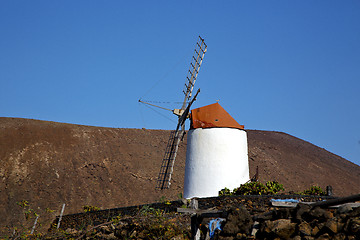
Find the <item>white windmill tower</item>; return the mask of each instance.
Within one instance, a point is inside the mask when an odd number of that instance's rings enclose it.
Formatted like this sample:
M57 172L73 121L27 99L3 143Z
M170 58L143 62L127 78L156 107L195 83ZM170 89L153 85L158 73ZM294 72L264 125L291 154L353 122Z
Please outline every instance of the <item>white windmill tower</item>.
M184 198L203 197L209 197L218 196L218 192L225 187L233 189L241 184L246 183L249 179L248 149L247 144L247 135L243 125L238 124L218 103L217 103L192 110L190 119L191 123L190 129L188 133L184 185Z

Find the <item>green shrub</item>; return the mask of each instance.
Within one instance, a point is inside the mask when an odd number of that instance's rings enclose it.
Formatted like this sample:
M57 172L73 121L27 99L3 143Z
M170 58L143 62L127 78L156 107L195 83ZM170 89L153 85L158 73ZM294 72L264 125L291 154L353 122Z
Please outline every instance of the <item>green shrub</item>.
M250 182L248 183L247 183L240 185L240 187L236 189L234 189L233 193L236 195L263 195L267 193L267 186L259 182Z
M167 200L165 196L162 196L159 201L159 202L167 205L171 205L171 201Z
M265 185L260 182L250 182L240 185L240 187L236 188L231 192L228 188L225 188L220 191L219 192L219 196L234 195L271 195L276 194L284 189L283 185L275 181L267 181Z
M327 194L320 188L322 187L316 186L312 186L308 189L303 191L298 194L305 195L311 195L324 196Z
M284 189L283 184L281 184L276 181L268 181L267 183L266 181L266 186L268 190L267 193L268 194L273 195L271 194L276 194L281 191L282 191L286 190Z
M232 194L231 190L225 187L225 188L219 191L219 196L225 196L232 195Z
M164 211L160 209L156 209L151 207L148 205L144 205L139 211L140 215L147 216L154 216L158 217L163 215L164 213Z
M86 213L87 212L96 211L100 210L100 208L95 206L88 205L84 205L83 208L84 212Z

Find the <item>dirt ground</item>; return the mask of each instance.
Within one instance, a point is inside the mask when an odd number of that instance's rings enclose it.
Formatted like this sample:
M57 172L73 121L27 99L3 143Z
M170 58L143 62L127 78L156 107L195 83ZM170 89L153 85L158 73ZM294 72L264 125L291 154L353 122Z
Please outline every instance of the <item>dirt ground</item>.
M17 118L0 118L0 217L0 226L15 225L24 218L23 210L17 203L26 200L34 211L43 212L48 208L56 211L50 213L49 219L59 215L62 205L66 203L65 214L81 212L84 205L96 206L103 209L157 202L161 199L177 200L183 190L183 182L185 161L186 139L181 143L174 168L174 173L171 188L165 191L155 190L156 180L170 131L161 130L107 128L95 127ZM313 185L324 187L331 185L335 194L341 196L359 193L360 185L360 167L342 158L312 144L287 134L279 132L252 130L247 130L248 136L250 175L254 175L258 165L259 169L259 179L263 182L274 180L284 184L286 190L299 191L306 189ZM43 220L44 225L48 224Z

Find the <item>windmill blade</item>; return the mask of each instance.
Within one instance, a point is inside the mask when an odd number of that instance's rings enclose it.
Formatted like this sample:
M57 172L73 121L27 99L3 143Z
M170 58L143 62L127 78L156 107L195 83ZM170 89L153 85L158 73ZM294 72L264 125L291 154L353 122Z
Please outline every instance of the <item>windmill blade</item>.
M175 131L171 131L167 146L160 170L157 181L156 189L166 189L170 187L170 183L173 171L173 167L175 162L179 144L185 133L184 129L185 121L188 116L191 106L195 100L200 91L199 88L196 94L193 99L192 99L183 113L180 117ZM179 130L180 126L182 128Z
M204 39L199 36L199 39L196 46L192 60L190 64L190 68L188 72L187 81L187 83L185 83L185 87L183 91L185 95L184 101L181 109L185 111L187 101L191 100L192 91L195 84L196 79L201 65L205 54L207 50L207 46L204 40Z
M192 103L195 101L197 96L201 89L199 89L193 99L187 104L187 102L191 99L192 93L197 76L205 54L207 50L207 46L205 43L204 39L199 36L199 39L197 43L187 78L187 83L185 83L185 87L184 92L185 96L183 104L181 109L174 109L173 112L175 115L179 116L178 123L175 131L172 131L169 138L164 157L162 163L160 171L158 176L156 188L159 189L165 189L170 187L170 182L173 171L173 168L177 153L179 144L185 133L185 121L188 116Z

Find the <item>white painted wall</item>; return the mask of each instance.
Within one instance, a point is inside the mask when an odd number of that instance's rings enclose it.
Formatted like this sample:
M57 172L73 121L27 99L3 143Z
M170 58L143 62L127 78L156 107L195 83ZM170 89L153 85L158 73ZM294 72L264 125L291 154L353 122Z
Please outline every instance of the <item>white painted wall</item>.
M185 173L184 186L184 198L201 197L207 197L218 196L218 192L222 189L226 187L232 190L249 180L248 148L247 145L247 135L244 130L229 128L208 128L204 129L198 128L189 130L187 137L187 147Z

